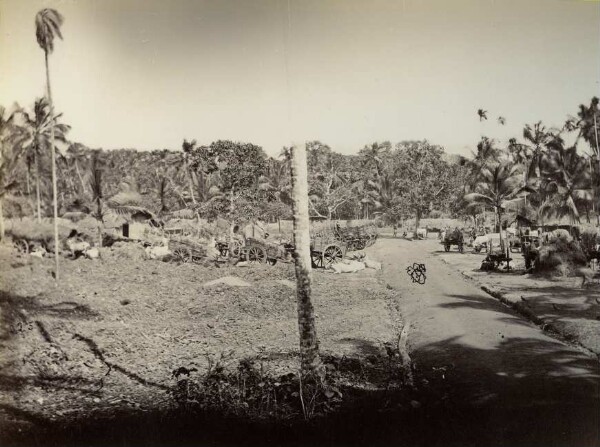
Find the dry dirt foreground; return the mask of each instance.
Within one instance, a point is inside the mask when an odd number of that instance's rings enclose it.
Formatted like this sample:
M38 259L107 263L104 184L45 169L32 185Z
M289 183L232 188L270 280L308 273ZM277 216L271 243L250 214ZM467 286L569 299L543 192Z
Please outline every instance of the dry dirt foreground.
M413 241L390 239L377 244L370 252L384 262L384 279L399 292L399 309L411 329L409 336L409 351L424 388L431 388L448 403L443 431L445 438L438 439L439 446L458 438L460 445L538 445L591 446L599 444L600 408L600 371L597 357L584 350L554 339L469 281L433 254L439 246L436 241ZM411 282L405 270L414 262L425 263L427 271L427 279L424 285ZM440 413L431 423L440 425Z
M135 248L130 253L106 251L102 260L63 260L61 282L57 288L51 276L52 259L40 259L29 256L18 257L8 246L0 246L0 348L0 430L21 429L77 418L92 419L117 411L146 412L174 405L169 391L176 383L172 376L173 369L184 367L205 371L210 361L235 368L243 358L257 359L268 374L275 376L297 370L298 337L293 265L214 268L187 264L179 265L141 259ZM394 292L386 288L378 271L366 270L357 274L338 275L317 270L314 274L314 300L318 333L323 353L339 358L344 356L363 358L385 355L384 343L397 343L400 320L394 306ZM207 282L230 276L237 278L234 285Z

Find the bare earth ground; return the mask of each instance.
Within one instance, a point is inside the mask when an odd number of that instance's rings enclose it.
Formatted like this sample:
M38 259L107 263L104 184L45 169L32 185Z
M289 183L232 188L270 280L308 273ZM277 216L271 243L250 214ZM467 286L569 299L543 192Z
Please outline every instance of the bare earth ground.
M173 370L182 366L206 370L209 361L234 366L242 358L259 359L267 373L276 376L298 370L297 357L298 336L293 265L280 263L275 266L226 267L220 268L142 260L140 252L124 253L109 252L100 260L63 260L60 286L55 287L51 273L53 260L19 256L6 246L0 246L1 289L0 298L2 355L0 361L0 388L2 392L0 419L5 427L22 425L23 430L32 424L108 413L126 407L142 412L173 404L168 392L175 382L171 375ZM350 277L317 271L314 275L314 301L321 348L325 354L363 358L384 353L383 343L396 342L399 322L392 298L394 293L380 284L380 272L366 270ZM247 287L219 284L204 286L208 281L231 276L247 281Z
M297 338L295 296L288 280L294 279L292 266L284 264L273 267L221 268L168 264L110 252L100 261L64 261L64 282L56 289L50 273L52 261L17 257L12 252L0 247L2 349L0 385L3 399L0 416L4 428L26 428L71 418L93 419L125 409L139 416L172 403L168 390L173 385L172 370L181 366L203 368L221 357L230 364L244 357L259 358L274 375L297 369ZM553 338L486 293L436 256L436 241L410 241L383 238L367 251L385 265L382 272L368 270L355 274L338 275L314 272L317 328L324 353L361 358L386 355L382 343L397 342L401 330L408 335L408 349L414 363L414 385L407 400L374 403L353 415L342 415L335 428L345 436L320 431L312 440L290 430L277 439L260 431L257 444L333 445L580 446L597 446L600 416L598 359L583 350ZM128 432L99 445L148 445L148 425L134 424L125 427ZM415 261L427 265L427 279L424 285L413 283L405 271ZM250 287L204 286L205 282L232 275L250 283ZM365 396L381 390L364 380ZM213 429L195 421L192 426L200 432ZM47 445L44 439L32 439L30 445ZM226 433L241 430L238 425L225 427ZM169 446L179 439L176 428Z

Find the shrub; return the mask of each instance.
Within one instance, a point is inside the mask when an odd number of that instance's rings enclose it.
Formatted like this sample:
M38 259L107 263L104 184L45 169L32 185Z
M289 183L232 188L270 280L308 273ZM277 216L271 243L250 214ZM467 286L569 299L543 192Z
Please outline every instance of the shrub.
M581 238L581 246L583 251L588 258L590 253L595 250L598 243L598 234L597 230L587 230L582 233Z
M539 254L536 266L536 271L554 276L575 276L576 269L587 264L587 258L580 244L576 241L561 237L558 237L548 243L543 245L539 250Z
M48 244L54 238L54 227L52 221L47 220L45 219L40 222L32 218L23 218L23 219L13 221L7 232L14 238L23 239L27 240L29 242L36 242L44 244ZM62 239L66 238L75 227L71 222L62 220L59 221L59 237Z

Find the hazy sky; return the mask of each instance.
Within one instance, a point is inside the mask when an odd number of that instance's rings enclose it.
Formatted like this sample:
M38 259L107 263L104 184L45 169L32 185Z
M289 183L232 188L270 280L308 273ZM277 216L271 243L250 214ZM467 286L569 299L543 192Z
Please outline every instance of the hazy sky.
M581 104L600 94L600 2L579 0L405 0L388 1L346 0L210 0L0 0L0 104L9 105L15 101L27 106L44 93L43 53L35 40L34 15L41 7L55 7L65 16L64 41L58 41L50 64L56 108L72 126L71 139L93 147L155 149L180 147L183 137L207 144L220 138L260 144L271 155L292 141L321 140L340 152L351 153L374 141L426 138L451 152L468 153L483 134L501 139L520 135L523 124L543 120L547 125L559 124ZM489 111L489 122L480 123L475 112L481 107ZM508 119L504 128L495 121L499 114Z

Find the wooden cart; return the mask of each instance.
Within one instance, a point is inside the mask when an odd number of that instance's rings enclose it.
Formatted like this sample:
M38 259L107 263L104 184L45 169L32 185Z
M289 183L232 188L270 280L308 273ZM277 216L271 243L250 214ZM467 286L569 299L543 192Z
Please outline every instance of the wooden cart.
M464 250L464 236L460 230L455 230L446 234L443 241L440 243L443 245L446 252L450 251L452 245L457 245L458 251L462 253Z
M200 263L206 256L206 250L204 246L190 239L181 238L177 239L170 239L168 245L170 251L172 252L174 260L185 263Z
M333 264L341 261L344 257L347 250L347 246L339 241L333 240L323 236L316 236L311 239L311 256L312 266L316 268L327 268Z

